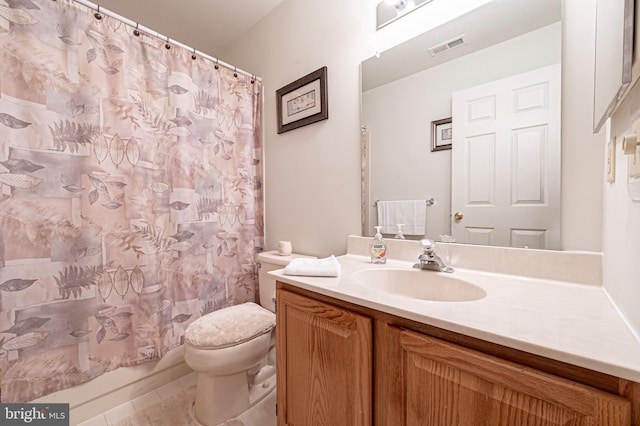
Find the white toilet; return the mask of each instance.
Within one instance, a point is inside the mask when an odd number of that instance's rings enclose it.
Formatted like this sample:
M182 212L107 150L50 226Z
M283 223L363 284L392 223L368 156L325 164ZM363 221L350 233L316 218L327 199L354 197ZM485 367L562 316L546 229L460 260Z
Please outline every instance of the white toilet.
M189 325L185 333L184 360L197 374L195 413L197 420L205 426L215 426L239 415L260 401L275 390L275 278L269 276L267 272L282 268L294 258L303 256L295 254L280 257L275 250L258 254L257 259L260 265L259 280L260 305L250 302L225 308L200 317Z

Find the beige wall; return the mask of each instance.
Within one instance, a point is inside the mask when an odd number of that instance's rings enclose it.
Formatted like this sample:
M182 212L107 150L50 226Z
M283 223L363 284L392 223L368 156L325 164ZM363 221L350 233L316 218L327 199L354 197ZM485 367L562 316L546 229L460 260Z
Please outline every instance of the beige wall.
M264 84L264 127L266 250L275 248L278 240L291 240L295 252L320 256L337 255L346 253L347 234L360 234L360 153L359 136L360 114L360 89L359 76L361 19L359 2L338 0L285 0L245 35L241 41L221 55L224 60L261 76ZM329 119L277 135L275 90L323 66L328 66Z

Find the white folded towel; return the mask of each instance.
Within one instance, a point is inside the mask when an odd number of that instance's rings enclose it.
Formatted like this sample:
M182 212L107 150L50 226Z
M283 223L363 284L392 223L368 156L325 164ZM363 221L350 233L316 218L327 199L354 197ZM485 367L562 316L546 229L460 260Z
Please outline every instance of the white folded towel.
M284 269L284 273L288 275L313 276L336 277L340 275L341 269L341 265L333 255L324 259L306 258L294 258Z

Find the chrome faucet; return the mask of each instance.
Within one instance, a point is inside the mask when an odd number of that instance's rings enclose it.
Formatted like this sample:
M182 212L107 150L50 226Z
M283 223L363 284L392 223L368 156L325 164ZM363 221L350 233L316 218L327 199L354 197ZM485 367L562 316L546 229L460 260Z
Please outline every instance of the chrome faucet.
M430 270L449 273L454 272L453 268L446 265L442 259L435 253L435 244L433 240L428 239L424 239L419 241L419 246L423 253L418 257L419 262L413 265L413 268L424 270Z

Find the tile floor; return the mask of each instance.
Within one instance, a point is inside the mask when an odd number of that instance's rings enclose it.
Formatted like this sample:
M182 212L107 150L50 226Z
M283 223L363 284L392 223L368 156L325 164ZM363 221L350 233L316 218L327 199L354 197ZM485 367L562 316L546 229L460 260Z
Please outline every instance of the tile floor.
M148 407L172 396L181 391L188 389L196 384L196 374L192 373L159 388L155 390L112 409L100 415L79 424L77 426L111 426L132 415ZM275 391L274 393L258 404L252 409L237 418L243 422L245 426L269 426L276 425L275 409Z

